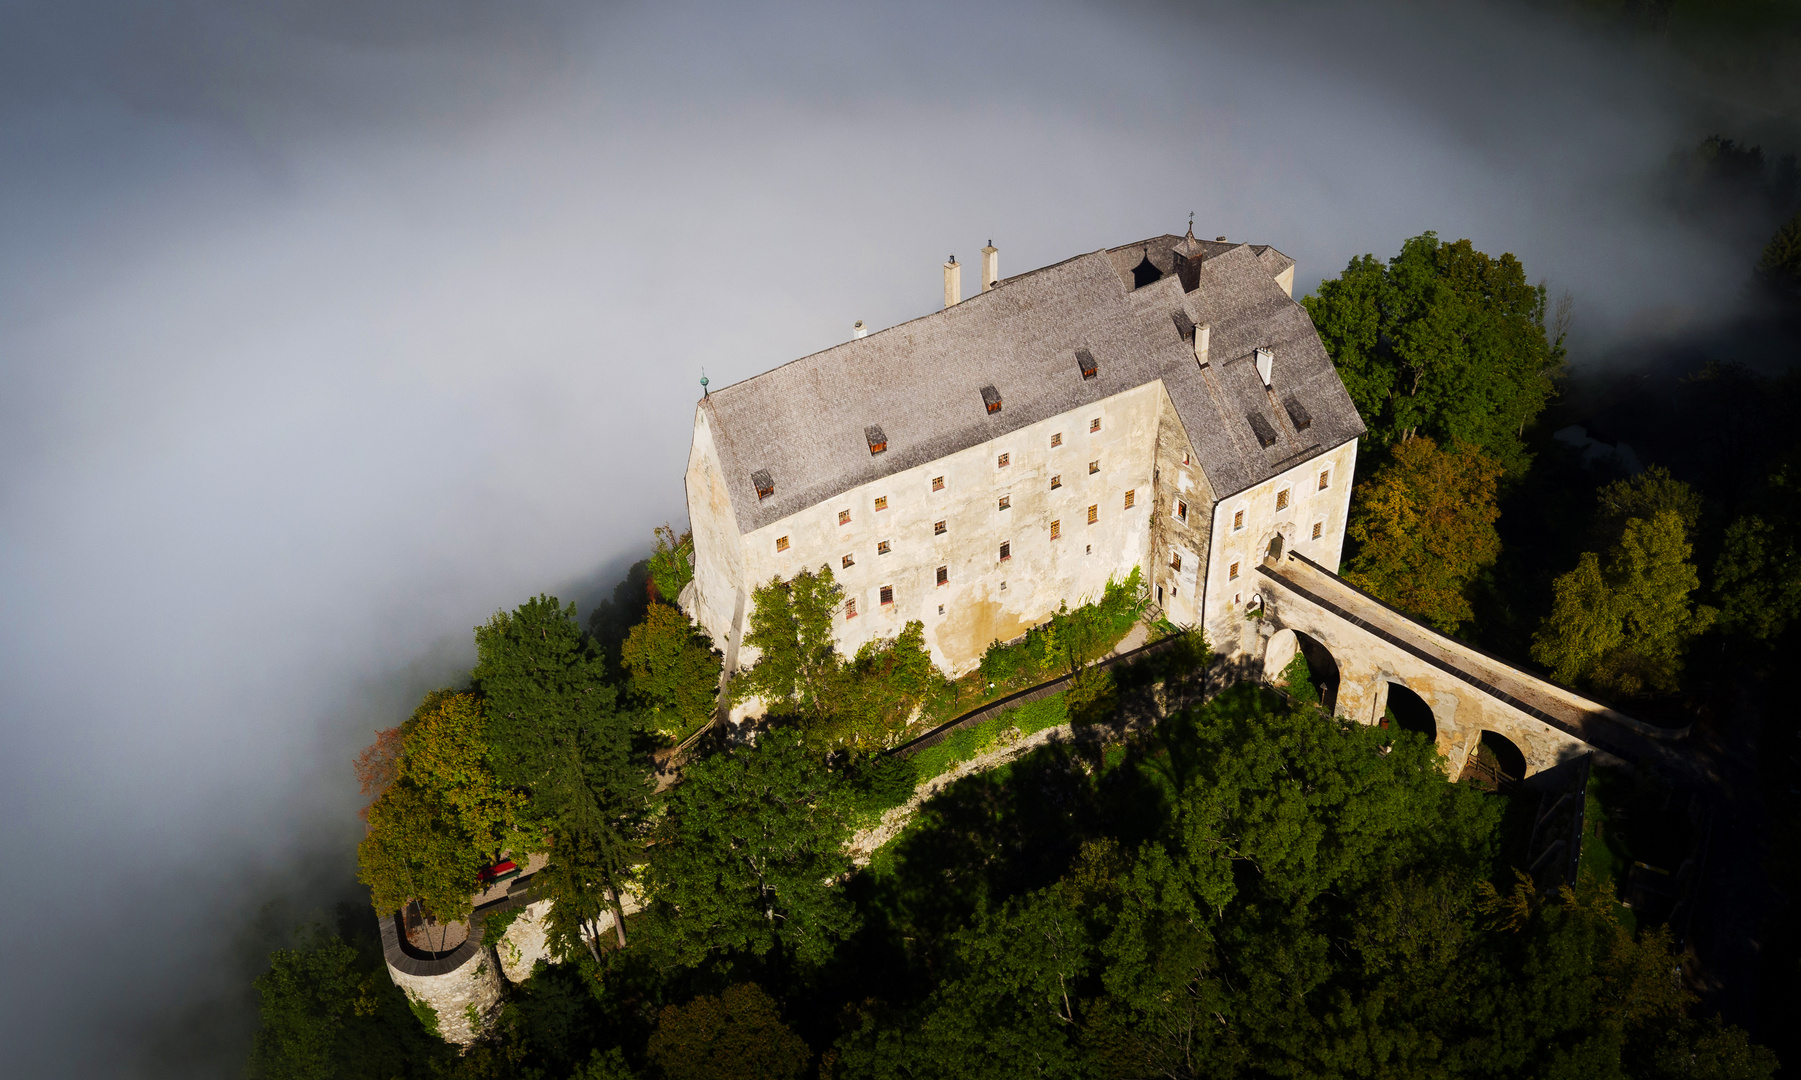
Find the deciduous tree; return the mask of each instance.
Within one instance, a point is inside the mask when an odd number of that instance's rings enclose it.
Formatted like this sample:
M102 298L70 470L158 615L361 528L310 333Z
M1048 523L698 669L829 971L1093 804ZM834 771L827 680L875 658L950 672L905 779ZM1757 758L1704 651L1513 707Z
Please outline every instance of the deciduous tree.
M822 565L817 573L803 570L787 583L776 577L754 590L748 628L741 643L759 651L753 665L733 678L734 696L741 701L753 696L760 698L771 711L819 719L830 713L844 682L844 658L834 649L833 624L842 606L842 592L829 567Z
M525 824L524 796L501 787L488 767L482 705L474 696L445 690L431 692L400 730L403 747L393 781L368 811L369 832L359 847L359 878L370 887L377 912L392 912L417 897L440 924L467 916L479 872L506 849L534 847L535 835Z
M717 702L722 661L709 642L677 608L661 603L651 603L644 620L632 629L621 650L623 665L630 675L632 693L652 707L652 724L666 735L677 737L712 719Z
M1355 492L1347 533L1358 545L1343 571L1348 581L1449 633L1473 616L1464 591L1482 568L1494 562L1500 551L1496 486L1501 470L1497 462L1467 442L1445 449L1422 435L1395 446L1390 460Z
M728 986L719 996L701 995L682 1006L670 1005L663 1008L646 1052L667 1080L799 1080L811 1062L812 1052L805 1042L783 1023L776 1002L755 983Z
M1715 610L1691 602L1699 584L1690 537L1699 513L1699 498L1689 487L1655 467L1634 478L1609 484L1600 491L1595 535L1610 542L1605 563L1599 553L1585 552L1574 569L1554 581L1554 606L1534 637L1532 656L1565 682L1585 681L1606 692L1624 696L1672 692L1677 688L1687 644L1714 622Z
M1523 474L1530 459L1520 435L1552 396L1565 359L1562 328L1547 336L1545 289L1528 283L1522 264L1510 253L1493 260L1465 240L1442 242L1431 232L1406 240L1399 254L1385 265L1369 254L1352 260L1340 278L1323 282L1317 294L1303 300L1375 443L1392 446L1420 433L1444 442L1461 441L1481 447L1510 473Z
M763 956L774 950L808 963L822 963L858 922L854 909L836 882L851 866L842 848L850 833L840 778L808 754L797 731L777 729L765 732L754 745L716 754L690 767L671 795L667 815L647 872L654 917L649 934L653 951L667 964L695 965L711 953L737 951Z

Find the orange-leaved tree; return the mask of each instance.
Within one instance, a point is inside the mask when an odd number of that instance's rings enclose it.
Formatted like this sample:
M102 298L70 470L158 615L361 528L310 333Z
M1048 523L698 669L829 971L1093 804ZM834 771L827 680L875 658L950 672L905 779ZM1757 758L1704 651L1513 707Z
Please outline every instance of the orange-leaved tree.
M1496 561L1502 545L1494 525L1499 516L1495 489L1502 470L1498 463L1473 445L1458 442L1446 450L1427 437L1417 436L1394 446L1390 459L1356 490L1347 531L1359 547L1346 564L1344 577L1353 584L1444 631L1451 632L1474 615L1463 591L1484 567Z

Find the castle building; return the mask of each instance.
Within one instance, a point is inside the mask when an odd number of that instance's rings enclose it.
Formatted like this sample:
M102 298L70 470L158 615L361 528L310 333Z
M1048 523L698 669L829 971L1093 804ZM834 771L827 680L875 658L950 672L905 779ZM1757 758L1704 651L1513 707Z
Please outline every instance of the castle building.
M835 626L844 653L919 619L935 662L953 676L973 669L991 642L1010 640L1139 568L1153 608L1178 625L1203 627L1214 649L1227 654L1256 647L1246 614L1259 602L1254 566L1291 548L1337 571L1361 422L1305 310L1291 298L1295 262L1272 247L1195 239L1191 231L1086 254L1011 278L999 278L993 245L985 250L981 292L963 300L957 261L945 264L946 308L853 340L705 395L698 406L686 480L696 573L683 605L724 651L729 671L754 659L737 651L757 585L828 565L845 592Z

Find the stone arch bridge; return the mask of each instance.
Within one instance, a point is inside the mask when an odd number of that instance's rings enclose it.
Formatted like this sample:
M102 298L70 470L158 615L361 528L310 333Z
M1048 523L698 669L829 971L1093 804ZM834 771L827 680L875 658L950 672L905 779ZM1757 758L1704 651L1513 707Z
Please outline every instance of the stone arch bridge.
M1687 736L1688 729L1666 729L1643 723L1600 702L1525 671L1427 627L1380 602L1297 552L1275 555L1257 568L1261 616L1244 639L1253 672L1274 683L1299 652L1304 656L1325 705L1337 716L1367 724L1390 722L1433 738L1453 778L1460 775L1480 744L1489 746L1506 774L1522 779L1597 751L1606 758L1662 763L1673 757L1669 741Z

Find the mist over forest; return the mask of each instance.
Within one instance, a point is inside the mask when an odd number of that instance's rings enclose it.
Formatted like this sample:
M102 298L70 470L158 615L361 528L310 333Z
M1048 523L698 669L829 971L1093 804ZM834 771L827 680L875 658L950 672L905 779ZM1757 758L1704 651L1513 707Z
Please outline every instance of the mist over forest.
M354 877L363 803L350 762L433 688L461 685L477 657L470 629L544 591L576 604L583 622L650 551L654 526L686 520L682 480L702 374L715 388L938 307L939 263L994 242L1004 275L1182 228L1275 247L1297 260L1297 300L1368 252L1385 261L1423 232L1518 257L1565 336L1570 374L1526 441L1545 454L1553 431L1580 424L1599 445L1706 469L1739 450L1684 435L1743 402L1770 431L1791 427L1760 379L1789 370L1801 335L1754 268L1801 198L1801 25L1783 4L1561 3L795 5L277 2L248 6L194 1L169 5L12 3L0 8L0 680L2 1032L20 1076L240 1076L259 1020L251 982L300 925L369 898ZM1488 647L1526 653L1539 612L1504 610L1505 582L1474 600ZM1710 363L1743 365L1717 402L1682 381ZM1755 1001L1716 1004L1758 1038ZM1550 570L1510 594L1550 600Z

